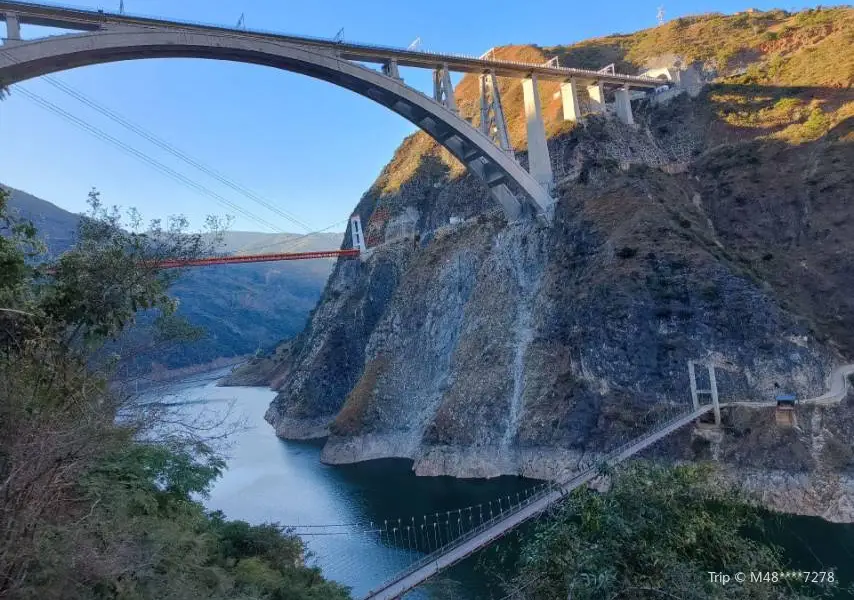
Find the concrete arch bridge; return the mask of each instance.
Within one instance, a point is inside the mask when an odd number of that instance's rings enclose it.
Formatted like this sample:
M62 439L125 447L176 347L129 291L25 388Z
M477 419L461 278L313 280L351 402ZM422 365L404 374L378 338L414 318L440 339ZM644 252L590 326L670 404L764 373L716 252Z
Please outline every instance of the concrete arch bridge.
M341 86L383 105L421 128L449 151L486 184L511 221L530 213L549 220L553 203L550 192L553 181L536 80L560 81L565 119L576 120L580 116L577 86L587 85L592 112L604 112L605 88L614 89L616 113L624 122L631 122L632 90L653 91L662 80L614 73L612 67L601 72L557 66L554 60L542 65L407 50L232 28L228 28L31 3L0 1L0 19L6 23L6 36L0 50L0 86L7 86L46 74L89 65L136 59L180 57L215 59L264 65L310 76ZM529 170L524 169L515 159L510 145L496 80L496 76L523 79L528 138ZM451 72L476 73L480 78L480 128L459 117L451 78ZM405 84L398 69L403 66L433 70L433 91L429 96ZM61 28L78 32L29 40L21 38L21 24ZM380 65L378 69L368 68L361 63Z

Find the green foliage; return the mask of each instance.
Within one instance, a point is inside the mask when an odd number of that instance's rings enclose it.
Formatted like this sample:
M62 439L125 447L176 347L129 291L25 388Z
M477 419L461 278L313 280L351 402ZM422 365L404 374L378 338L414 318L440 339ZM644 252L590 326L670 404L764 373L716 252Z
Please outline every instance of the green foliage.
M0 332L0 518L0 597L21 599L120 600L208 598L212 599L343 600L350 596L344 587L325 581L317 569L304 567L302 541L275 524L256 526L227 520L220 513L208 514L197 498L204 495L225 465L198 433L175 433L169 430L182 424L163 421L156 407L117 395L101 374L92 370L92 347L107 338L120 335L141 307L159 309L158 325L165 339L188 339L198 332L173 317L174 302L167 292L175 276L162 273L156 263L167 258L195 257L206 250L200 237L185 235L186 221L177 218L164 228L155 223L141 234L133 217L127 230L117 212L102 209L96 192L91 195L92 215L81 225L80 242L54 265L35 267L27 260L36 231L5 217L5 193L0 191L0 221L8 235L0 238Z
M525 598L531 600L549 600L568 597L574 600L688 598L699 600L742 598L774 600L828 596L830 589L787 582L776 585L765 582L726 586L711 581L709 571L730 573L755 571L784 570L786 566L779 549L748 535L748 530L761 531L761 510L712 482L710 468L703 466L665 467L652 465L634 464L613 475L611 490L601 494L584 487L574 491L550 520L539 525L522 550L520 573L514 583L515 588L525 585Z
M30 271L27 261L40 252L42 248L36 237L35 229L30 222L17 222L9 217L6 211L9 193L0 186L0 306L11 308L22 303L25 290L22 284L28 275Z
M155 219L144 232L135 231L140 227L138 215L132 211L129 223L125 223L118 208L107 209L102 205L98 192L93 190L89 195L90 214L80 222L77 245L52 265L51 280L43 289L41 307L51 320L66 324L71 332L70 343L78 333L89 343L97 343L116 336L133 322L137 311L156 308L166 315L172 315L177 305L167 293L168 286L175 281L176 274L159 268L158 263L165 260L197 258L210 252L211 246L202 235L187 235L187 219L173 216L165 226Z
M803 126L803 135L805 139L812 140L817 139L828 132L831 122L820 108L816 107L810 112L809 116Z

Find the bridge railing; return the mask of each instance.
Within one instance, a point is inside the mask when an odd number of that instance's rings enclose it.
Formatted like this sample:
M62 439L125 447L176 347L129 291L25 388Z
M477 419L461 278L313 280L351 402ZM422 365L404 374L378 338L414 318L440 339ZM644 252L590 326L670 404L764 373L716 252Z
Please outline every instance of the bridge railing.
M513 516L532 504L551 496L555 496L553 501L548 503L544 509L560 499L566 494L593 478L607 466L613 466L619 463L622 455L643 441L665 431L695 411L681 411L678 416L668 420L643 436L627 441L603 456L592 459L587 465L570 477L553 484L541 491L526 498L508 510L500 513L419 559L369 593L368 598L378 590L385 588L436 561L442 556Z
M477 61L498 66L505 65L526 68L547 68L554 71L564 72L568 75L577 74L588 74L594 78L603 74L598 71L568 67L543 67L543 64L509 60L489 60L470 55L447 52L438 52L427 50L412 50L379 44L368 44L356 42L344 42L329 38L261 29L242 29L208 22L183 19L174 23L178 26L181 24L218 29L226 33L272 36L310 41L326 44L339 44L368 51L374 50L387 51L414 56L425 55L440 57L452 57L460 59ZM164 22L165 25L169 20L162 17L137 13L119 13L108 11L101 11L104 21L137 18ZM47 1L38 3L34 5L64 10L77 11L90 15L94 12L91 8ZM652 78L643 76L616 74L616 76L643 81L656 81Z

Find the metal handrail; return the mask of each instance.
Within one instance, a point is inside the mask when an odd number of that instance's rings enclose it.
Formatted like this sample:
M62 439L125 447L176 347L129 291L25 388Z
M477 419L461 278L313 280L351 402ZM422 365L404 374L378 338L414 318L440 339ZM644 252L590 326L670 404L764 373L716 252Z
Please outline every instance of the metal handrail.
M41 7L45 7L84 13L80 16L90 17L94 14L98 14L106 24L112 19L119 24L135 18L158 21L158 26L179 28L183 25L202 27L220 30L222 34L228 34L242 36L271 36L364 50L390 51L403 55L414 56L449 57L480 62L487 66L499 67L504 66L539 69L545 69L570 75L575 74L588 74L594 77L601 77L603 73L593 70L568 67L545 67L541 64L508 60L488 60L478 57L463 54L425 50L413 50L379 44L368 44L356 42L343 42L317 36L289 34L284 32L261 29L240 29L202 21L186 20L172 22L164 18L140 13L120 13L104 11L95 12L89 8L47 1L36 3L17 3L23 8L37 9ZM658 81L654 78L645 76L616 74L611 75L626 80L633 80L646 83Z
M546 488L542 491L527 498L509 510L501 513L433 551L382 583L377 589L381 589L401 580L438 559L441 556L475 537L520 511L531 504L548 496L557 494L556 501L591 478L606 465L611 466L618 462L619 456L632 447L653 436L666 430L682 419L697 411L691 411L679 415L667 421L661 426L639 439L631 440L612 450L601 459L570 478ZM554 502L550 502L544 509L548 508ZM376 592L372 590L368 596Z

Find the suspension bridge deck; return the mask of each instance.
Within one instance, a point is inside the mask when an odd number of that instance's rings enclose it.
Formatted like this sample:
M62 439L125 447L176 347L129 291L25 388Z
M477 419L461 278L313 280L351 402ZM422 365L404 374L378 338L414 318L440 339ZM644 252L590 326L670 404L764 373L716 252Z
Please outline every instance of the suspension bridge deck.
M682 427L692 422L711 410L712 405L706 405L692 412L673 419L657 430L614 451L600 463L590 467L539 496L529 498L518 507L485 523L448 545L427 556L365 596L363 600L391 600L399 597L439 572L485 547L522 523L542 513L570 492L595 478L600 471L601 464L615 465L638 453Z

